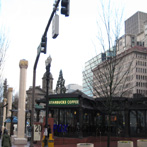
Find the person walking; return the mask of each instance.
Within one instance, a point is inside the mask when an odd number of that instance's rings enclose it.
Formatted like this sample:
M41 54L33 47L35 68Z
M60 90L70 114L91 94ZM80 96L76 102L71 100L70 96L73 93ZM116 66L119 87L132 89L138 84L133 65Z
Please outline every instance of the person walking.
M4 133L2 137L2 144L1 142L2 147L11 147L11 140L9 134L8 136L8 132L5 128Z

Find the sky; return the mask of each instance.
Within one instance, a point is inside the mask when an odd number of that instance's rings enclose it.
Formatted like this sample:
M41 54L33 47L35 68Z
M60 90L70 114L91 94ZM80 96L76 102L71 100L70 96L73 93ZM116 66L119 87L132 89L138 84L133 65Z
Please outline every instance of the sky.
M97 39L96 40L97 33L97 29L98 13L101 13L99 7L99 0L70 0L70 16L66 17L60 14L60 5L57 14L59 14L59 34L56 39L52 39L52 24L49 29L47 36L48 40L47 45L47 54L41 53L37 67L36 72L36 86L42 86L42 78L45 71L45 61L49 55L52 57L51 70L54 79L53 86L55 89L59 74L60 70L62 70L65 81L65 85L72 84L77 84L82 86L82 71L84 70L84 66L85 62L89 60L93 57L100 52ZM15 93L19 92L19 77L20 75L19 62L22 58L28 60L27 79L27 85L26 89L32 86L33 78L33 68L34 64L37 54L37 48L39 45L46 26L51 14L54 0L1 0L0 21L0 27L4 28L10 42L9 47L7 51L4 68L3 77L7 79L9 87L13 87ZM124 9L124 13L123 22L128 18L138 11L147 12L145 0L136 1L132 0L127 1L127 0L122 1L120 0L112 0L113 4L120 9ZM124 29L124 25L122 28L122 36Z

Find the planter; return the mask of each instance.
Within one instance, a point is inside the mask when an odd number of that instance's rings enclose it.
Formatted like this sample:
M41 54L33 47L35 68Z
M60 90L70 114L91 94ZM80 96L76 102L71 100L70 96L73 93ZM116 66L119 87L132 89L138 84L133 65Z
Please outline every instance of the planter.
M147 139L140 139L138 140L137 141L137 147L147 147Z
M117 147L133 147L133 141L118 141L117 143Z
M94 147L94 144L90 143L79 143L78 142L77 147Z

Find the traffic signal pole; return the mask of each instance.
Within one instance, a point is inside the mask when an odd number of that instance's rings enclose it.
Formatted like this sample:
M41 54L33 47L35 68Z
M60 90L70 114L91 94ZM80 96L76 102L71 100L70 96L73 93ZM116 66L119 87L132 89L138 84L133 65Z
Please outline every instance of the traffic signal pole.
M34 107L35 101L35 90L36 76L36 72L37 66L39 59L41 51L42 53L41 49L41 45L39 45L38 50L38 51L35 61L33 71L33 81L32 96L32 105L31 116L31 120L30 125L32 128L31 136L30 147L34 147L34 143L33 145L34 139L34 119L35 105ZM45 30L45 31L42 37L47 37L47 33L49 28L54 15L58 7L60 0L57 0L55 4L52 12L46 27ZM46 54L46 51L43 52Z
M58 7L60 0L58 0L55 5L55 7L54 7L49 20L44 33L43 36L44 37L46 37L48 30L54 15Z

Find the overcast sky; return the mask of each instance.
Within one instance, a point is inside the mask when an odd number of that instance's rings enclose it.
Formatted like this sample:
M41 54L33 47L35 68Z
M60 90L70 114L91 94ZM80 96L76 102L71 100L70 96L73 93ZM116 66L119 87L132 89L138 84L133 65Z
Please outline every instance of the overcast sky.
M96 55L99 51L96 38L96 34L97 30L96 25L98 9L98 0L70 0L70 16L66 17L57 12L59 15L59 35L56 39L52 39L52 26L50 26L47 37L48 37L47 48L47 54L41 54L38 64L37 69L36 82L36 86L42 86L42 77L45 71L45 62L46 58L50 55L52 57L51 72L53 74L54 82L53 84L55 89L57 80L58 80L59 72L62 68L65 85L72 84L72 83L82 85L82 72L84 68L84 63ZM37 49L51 13L53 5L53 0L1 0L0 22L0 26L4 26L9 38L10 42L9 49L8 48L6 59L4 71L4 77L7 78L9 86L14 88L15 92L18 92L19 86L19 77L20 71L19 66L19 62L22 58L28 60L29 64L27 72L27 89L32 85L33 67L37 53ZM112 0L116 7L124 8L124 15L123 22L132 15L138 11L147 12L146 5L147 2L144 0L137 1L131 0L124 0L123 2L120 0ZM124 28L122 28L123 33ZM95 46L97 47L95 50Z

